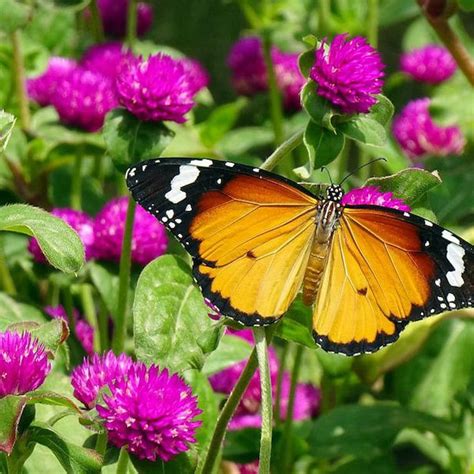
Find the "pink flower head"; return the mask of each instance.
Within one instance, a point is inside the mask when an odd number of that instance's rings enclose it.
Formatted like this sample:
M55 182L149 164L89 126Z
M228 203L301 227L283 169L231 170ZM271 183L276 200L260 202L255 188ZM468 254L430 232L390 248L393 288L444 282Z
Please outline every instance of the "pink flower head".
M0 333L0 399L8 395L21 395L34 390L44 383L44 381L51 369L44 346L41 344L27 332L21 334L7 331Z
M341 202L342 205L373 205L391 208L408 212L412 209L401 199L395 198L392 192L381 192L379 188L375 186L367 186L354 189L343 195Z
M266 91L268 87L267 82L267 73L263 55L263 51L261 39L257 37L251 36L238 40L231 49L227 59L227 63L232 72L232 84L235 90L238 94L250 96L262 91Z
M128 197L120 197L108 202L95 218L94 223L95 242L94 251L97 259L120 261L128 202ZM168 241L164 226L141 207L136 207L132 236L132 261L140 265L145 265L166 252Z
M431 155L432 156L460 155L464 149L465 139L459 127L455 126L442 127L434 123L430 115L429 110L431 100L428 98L422 98L408 103L398 116L394 119L392 129L395 137L403 151L412 159L416 160L418 158Z
M450 78L454 73L457 66L455 61L447 49L441 46L429 44L421 48L415 49L402 55L400 61L401 70L417 81L432 84L438 84Z
M114 82L122 66L133 58L133 54L128 50L119 42L111 42L91 46L84 54L80 63L83 68L101 74Z
M126 64L122 69L117 79L117 89L120 103L139 119L146 121L160 121L167 120L182 123L186 121L185 114L189 112L194 105L194 96L196 92L194 81L189 75L185 66L178 60L174 59L167 55L159 53L150 57L146 60L137 59Z
M347 33L336 36L330 45L326 47L325 40L316 51L314 64L310 71L310 76L317 84L317 94L326 99L346 114L367 113L378 100L374 97L381 92L383 84L382 79L384 75L383 71L384 65L378 52L362 37L355 37L349 40Z
M117 357L111 350L105 354L101 355L95 354L91 357L87 359L73 370L71 383L74 389L74 396L83 403L86 407L91 408L95 406L100 390L109 384L117 378L122 376L127 373L133 363L132 359L124 353Z
M83 317L75 307L73 310L73 315L75 323L75 331L77 339L81 344L84 350L88 355L92 355L94 352L94 347L93 343L94 339L94 329ZM43 309L48 315L54 319L61 319L68 322L69 320L66 310L61 304L57 306L48 306Z
M59 82L55 95L52 100L52 104L56 109L62 122L68 125L78 127L91 132L99 130L102 126L104 121L105 115L118 104L112 80L98 73L82 68L77 68Z
M191 88L196 91L196 93L205 88L208 87L210 79L208 73L199 61L191 58L184 58L179 60L183 66L185 71L189 77L189 81Z
M62 57L50 57L47 68L45 72L39 76L27 80L27 89L29 97L40 105L45 106L52 104L52 101L55 95L58 94L58 85L61 80L77 68L77 62L71 59Z
M282 92L284 105L287 110L297 110L301 109L300 93L306 81L299 68L298 63L299 53L292 53L274 52L273 57L275 72L278 86Z
M238 474L258 474L259 470L259 460L252 461L254 462L243 464L236 464L236 465L238 469Z
M94 241L93 220L85 213L80 211L67 208L56 208L51 211L51 214L61 219L76 231L83 244L85 251L86 260L89 260L93 258L93 247ZM28 250L33 256L36 261L40 263L48 263L42 251L39 246L38 241L34 238L30 238L28 245Z
M113 37L122 38L126 35L127 27L127 16L129 0L98 0L98 5L105 33ZM137 6L137 36L143 36L150 28L153 21L153 7L147 3L139 2Z
M321 395L320 390L311 384L305 383L298 383L295 388L295 397L293 411L293 420L300 421L314 417L318 412L320 407ZM283 375L281 390L280 411L282 419L286 419L287 414L291 381L290 374L286 372Z
M119 448L124 446L140 459L154 461L159 458L166 462L178 454L189 449L189 444L196 442L195 433L201 422L193 419L202 412L197 405L197 400L183 380L175 374L169 375L167 368L161 371L154 364L148 368L144 363L134 363L127 372L108 384L111 394L104 394L103 403L97 404L97 410L108 432L108 438L111 443Z

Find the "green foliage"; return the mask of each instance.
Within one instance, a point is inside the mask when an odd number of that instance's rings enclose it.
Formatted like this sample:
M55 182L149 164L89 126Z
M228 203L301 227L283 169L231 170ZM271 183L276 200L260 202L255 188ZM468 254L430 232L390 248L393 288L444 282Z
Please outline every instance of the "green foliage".
M10 139L16 120L16 119L13 115L6 112L0 109L0 152L3 152L6 148Z
M18 425L26 403L26 398L22 396L9 395L0 399L0 450L9 454L12 452L18 433Z
M26 25L30 18L32 11L30 6L16 0L4 0L2 7L0 10L0 30L6 33L12 33Z

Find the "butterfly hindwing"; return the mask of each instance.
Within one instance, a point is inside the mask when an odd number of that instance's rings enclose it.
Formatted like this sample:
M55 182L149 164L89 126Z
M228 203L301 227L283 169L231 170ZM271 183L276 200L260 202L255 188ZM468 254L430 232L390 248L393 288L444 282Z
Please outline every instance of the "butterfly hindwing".
M127 172L127 183L136 201L160 220L178 239L194 259L193 273L205 296L222 313L248 325L270 324L284 314L299 290L304 275L314 229L317 201L309 192L294 183L262 170L232 163L202 159L166 158L141 163Z
M474 251L471 245L438 225L410 213L374 206L346 206L339 227L334 234L330 254L313 315L313 328L316 341L326 350L345 353L349 355L373 351L396 340L408 322L450 310L474 305Z

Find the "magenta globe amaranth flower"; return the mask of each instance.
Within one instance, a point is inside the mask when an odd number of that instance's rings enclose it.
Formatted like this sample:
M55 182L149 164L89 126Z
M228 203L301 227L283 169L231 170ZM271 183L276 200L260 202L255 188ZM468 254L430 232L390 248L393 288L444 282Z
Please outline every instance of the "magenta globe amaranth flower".
M188 75L190 86L197 92L207 87L208 87L210 79L208 73L199 61L191 58L183 58L179 60L183 66L185 71Z
M349 40L347 33L336 36L328 47L323 40L321 46L316 50L315 62L310 71L310 78L317 83L317 94L327 100L346 114L367 113L377 101L375 96L381 92L383 84L383 64L379 53L362 37L355 37Z
M21 334L7 331L0 333L0 398L10 395L21 395L34 390L44 383L46 377L51 370L51 366L48 360L45 348L39 341L26 332Z
M282 93L284 107L288 110L297 110L301 109L300 93L306 81L299 68L298 61L299 53L291 53L277 52L273 54L274 66L277 84Z
M93 256L94 233L93 224L93 219L84 212L67 208L56 208L51 211L51 214L61 219L76 231L84 247L86 260L90 260ZM48 263L36 239L31 237L28 244L28 250L33 256L36 261L42 263Z
M94 251L97 259L120 261L128 202L127 196L109 201L95 218L94 223L95 244ZM132 236L131 256L134 263L145 265L166 252L168 241L164 226L141 207L136 207Z
M120 103L139 119L146 121L162 121L167 120L182 123L186 121L185 114L189 112L194 105L194 96L197 91L193 82L190 78L186 67L179 61L161 53L151 56L146 60L138 59L130 62L123 67L117 79L117 89Z
M232 72L232 84L235 90L238 94L250 96L262 91L266 91L268 87L267 73L264 59L261 38L252 36L239 39L233 46L230 51L227 59L227 63Z
M408 212L412 209L401 199L395 198L392 192L381 192L379 188L375 186L364 186L364 187L353 189L346 193L341 200L341 205L373 205L391 208Z
M100 15L101 16L105 33L111 36L121 38L125 36L127 31L127 16L129 0L98 0L98 4ZM143 36L151 27L153 20L153 10L152 6L146 3L139 2L137 6L137 32L138 36Z
M114 81L123 65L134 58L133 54L120 42L110 42L91 46L87 51L86 51L81 59L80 64L83 68L100 74Z
M91 132L99 130L103 124L105 116L109 111L118 105L118 103L112 80L101 74L82 68L77 68L59 82L57 88L56 93L52 100L52 104L56 109L62 122L68 125L78 127Z
M392 129L395 137L403 151L414 161L425 156L437 156L458 155L462 153L465 143L465 139L462 132L459 127L453 125L445 127L437 125L432 119L430 115L429 108L432 101L428 98L422 98L408 103L398 116L394 118Z
M54 97L58 91L57 87L59 82L77 68L77 62L69 58L59 57L50 57L46 71L42 74L34 78L27 79L27 89L29 97L43 107L51 104Z
M71 383L74 389L74 396L83 403L86 407L91 408L95 406L99 391L117 378L122 376L127 373L133 363L132 359L128 356L124 354L117 356L111 351L101 355L95 354L90 358L84 360L84 362L73 370Z
M201 412L197 405L197 400L183 380L176 375L170 375L166 369L160 371L158 367L153 365L148 368L142 363L134 363L126 373L108 384L111 394L104 394L103 403L97 404L97 411L103 420L108 433L108 440L117 447L126 446L128 450L139 458L154 461L159 458L166 462L178 454L188 450L190 444L195 442L195 432L202 422L194 420Z
M417 81L432 84L438 84L450 78L455 73L457 65L454 59L446 48L436 45L426 45L426 46L404 53L401 57L400 62L401 70Z
M307 383L297 383L295 389L295 396L292 416L292 420L299 421L311 418L317 415L319 411L321 399L321 393L319 389L311 384ZM280 413L281 419L286 419L288 410L289 397L291 385L291 378L289 373L285 372L283 375L281 390L280 409Z

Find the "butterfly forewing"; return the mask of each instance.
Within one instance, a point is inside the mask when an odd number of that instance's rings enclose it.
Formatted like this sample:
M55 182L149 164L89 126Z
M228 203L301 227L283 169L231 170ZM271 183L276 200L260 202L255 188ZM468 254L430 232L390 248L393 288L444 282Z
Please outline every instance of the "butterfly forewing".
M275 175L251 167L206 159L170 159L145 161L127 172L127 183L135 199L146 209L154 214L180 241L194 258L193 273L205 296L223 313L249 325L270 324L284 314L300 289L313 237L317 200L303 188Z

